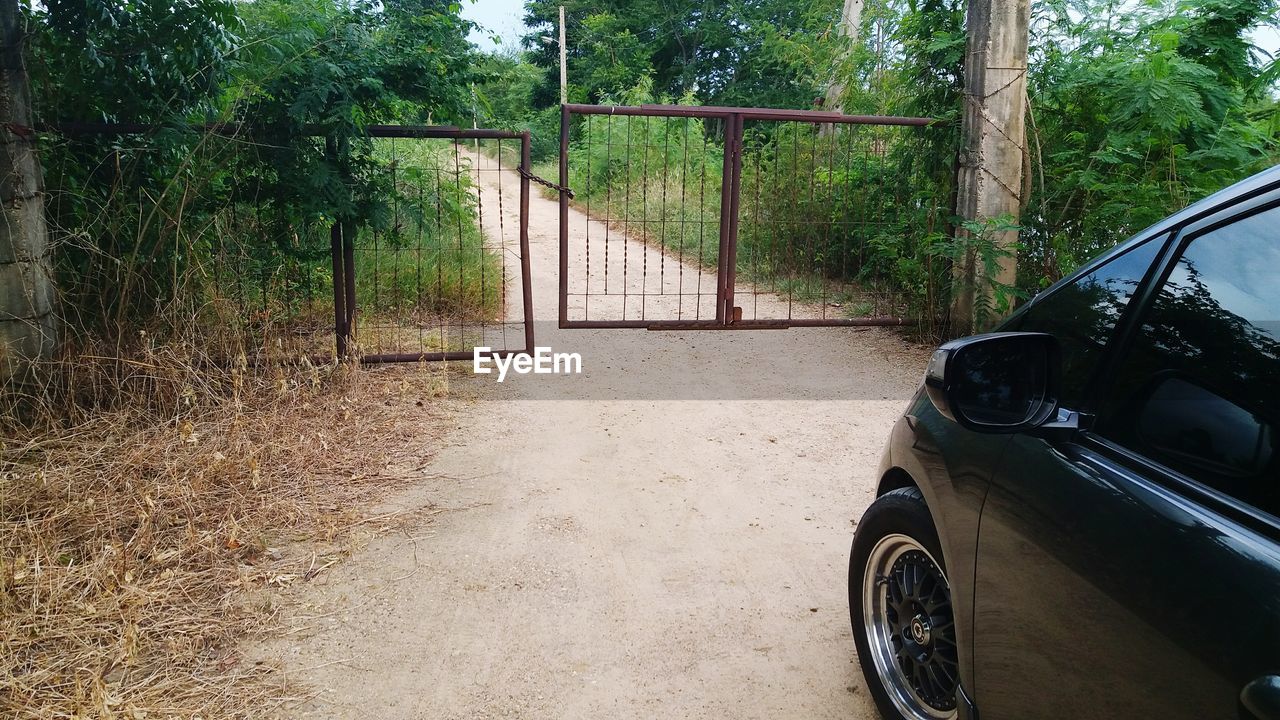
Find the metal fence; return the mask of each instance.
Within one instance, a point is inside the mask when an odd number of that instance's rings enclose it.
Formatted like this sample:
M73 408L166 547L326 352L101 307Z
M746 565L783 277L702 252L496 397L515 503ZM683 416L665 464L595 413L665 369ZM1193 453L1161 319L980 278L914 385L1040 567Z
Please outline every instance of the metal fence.
M782 328L795 326L898 325L911 323L904 289L894 285L884 249L903 236L923 236L926 211L912 194L911 164L912 133L933 121L922 118L847 116L832 112L656 105L634 107L567 105L562 110L560 184L573 189L575 199L560 195L560 327L711 328Z
M529 140L528 133L419 126L373 126L366 129L373 147L367 180L381 192L362 223L336 221L337 213L298 213L298 197L283 197L258 175L269 170L232 173L233 188L181 187L120 197L118 192L99 192L98 204L115 203L122 214L157 215L174 225L173 198L190 193L207 195L203 202L179 204L178 221L162 241L178 248L164 251L172 267L136 265L122 281L189 306L185 315L237 334L251 359L356 357L365 362L471 359L475 347L486 346L494 356L524 353L534 348L528 238ZM57 138L115 138L84 184L96 184L98 191L121 184L122 158L148 150L147 136L159 129L149 126L76 124L47 128ZM265 149L250 127L210 124L199 131L219 138L219 150L210 150L212 167L232 168ZM70 249L110 230L98 219L111 213L68 213L80 226L54 228L54 234ZM51 178L49 193L52 214L94 194ZM332 152L334 143L316 135L314 154ZM147 286L147 278L171 273L175 279ZM183 210L194 215L199 204L199 222L180 222ZM103 267L120 266L122 258L109 258Z
M508 355L531 352L535 346L528 242L529 134L490 130L383 127L370 130L374 137L383 138L394 201L388 225L365 228L350 239L345 227L334 225L332 245L335 281L334 298L338 353L351 346L364 362L472 359L474 347L492 348L490 354ZM504 159L504 143L519 145L519 163L514 167ZM492 150L481 150L478 140L493 140ZM355 309L361 307L362 319L357 323ZM464 210L473 201L471 217Z

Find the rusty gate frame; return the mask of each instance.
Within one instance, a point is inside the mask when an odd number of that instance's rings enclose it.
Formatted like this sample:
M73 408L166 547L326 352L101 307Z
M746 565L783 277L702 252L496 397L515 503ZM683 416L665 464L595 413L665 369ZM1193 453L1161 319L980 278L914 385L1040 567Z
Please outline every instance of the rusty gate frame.
M560 329L631 328L658 330L785 329L793 327L872 326L899 326L913 324L908 319L893 317L808 319L741 319L741 308L734 307L734 297L741 184L744 123L750 120L805 122L817 124L927 126L937 122L931 118L855 115L826 111L654 104L627 106L564 104L561 108L559 175L559 322ZM571 120L574 115L588 115L693 118L718 120L724 123L724 159L722 173L715 318L707 320L569 320L568 313L569 252L568 237L568 215L572 196L568 189L568 160Z
M535 337L531 277L529 233L530 171L530 133L488 129L462 129L451 126L372 125L365 128L370 138L446 139L457 141L491 139L519 140L521 144L518 172L520 176L519 234L524 340L524 348L509 350L491 350L477 354L473 351L446 351L427 353L361 353L353 357L363 363L385 363L470 360L476 357L506 357L518 355L532 355L535 349ZM336 354L338 358L346 358L353 339L357 339L354 246L354 238L346 239L341 222L335 222L331 229L331 252L333 268Z
M368 138L480 140L519 140L521 144L518 172L520 176L520 214L518 242L520 250L522 296L521 300L524 318L524 348L511 350L492 350L479 354L480 357L502 357L533 354L535 343L528 226L531 170L529 130L519 132L490 129L464 129L453 126L369 125L364 128ZM356 337L356 285L354 251L354 238L346 238L341 221L335 221L330 230L334 304L335 358L352 359L371 364L405 362L471 360L476 356L474 351L447 351L427 353L364 353L353 355L349 352ZM34 130L68 137L81 136L116 136L148 134L166 126L137 123L66 122L37 125ZM189 129L223 135L253 134L253 126L248 123L192 123ZM304 130L304 136L330 139L320 126L309 125ZM318 355L313 360L327 363L332 357Z

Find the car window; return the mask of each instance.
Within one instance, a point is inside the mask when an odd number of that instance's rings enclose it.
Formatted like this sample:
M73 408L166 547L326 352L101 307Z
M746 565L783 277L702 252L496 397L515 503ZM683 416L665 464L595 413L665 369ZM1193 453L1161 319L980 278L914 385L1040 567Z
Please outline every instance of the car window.
M1280 516L1277 468L1277 434L1280 430L1280 234L1280 208L1273 208L1204 234L1190 242L1141 319L1131 348L1120 362L1099 418L1099 433L1165 466Z
M1162 248L1167 235L1162 235L1145 242L1113 258L1067 285L1059 287L1027 308L1011 329L1052 334L1059 340L1062 350L1062 377L1061 402L1065 408L1080 410L1085 388L1123 311Z

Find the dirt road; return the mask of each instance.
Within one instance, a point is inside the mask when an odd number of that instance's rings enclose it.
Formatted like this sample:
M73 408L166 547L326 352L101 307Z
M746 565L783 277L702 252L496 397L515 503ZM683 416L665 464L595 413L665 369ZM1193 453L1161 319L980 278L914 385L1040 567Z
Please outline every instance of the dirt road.
M926 353L881 330L823 329L741 332L558 331L539 325L539 344L582 354L585 374L573 377L525 376L497 385L491 377L465 378L466 391L482 400L448 399L454 426L412 490L388 501L387 511L433 504L444 511L415 534L377 540L309 588L293 634L254 650L317 693L293 713L300 718L871 718L874 714L855 661L847 614L846 567L852 524L871 499L874 473L887 431L909 397L922 371ZM535 301L538 318L555 319L557 205L535 195L530 205ZM517 177L502 175L504 192L513 192Z

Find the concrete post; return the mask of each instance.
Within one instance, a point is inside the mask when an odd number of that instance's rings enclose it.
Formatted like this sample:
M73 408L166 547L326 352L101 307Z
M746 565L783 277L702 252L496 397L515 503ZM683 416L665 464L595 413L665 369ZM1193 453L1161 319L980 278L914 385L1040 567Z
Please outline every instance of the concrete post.
M1025 145L1025 98L1030 0L969 0L966 20L967 42L964 100L956 214L966 221L986 222L1007 214L1018 219L1022 204ZM1016 279L1016 257L1002 258L994 276L989 276L976 252L971 252L955 266L950 329L955 336L983 330L995 320L985 310L991 306L993 283L1013 286ZM1001 231L990 238L997 247L1012 254L1017 242L1017 231Z
M57 327L55 312L56 296L44 209L42 181L32 126L29 84L22 55L23 35L18 0L0 0L0 168L0 383L24 379L34 361L51 359L56 347Z

